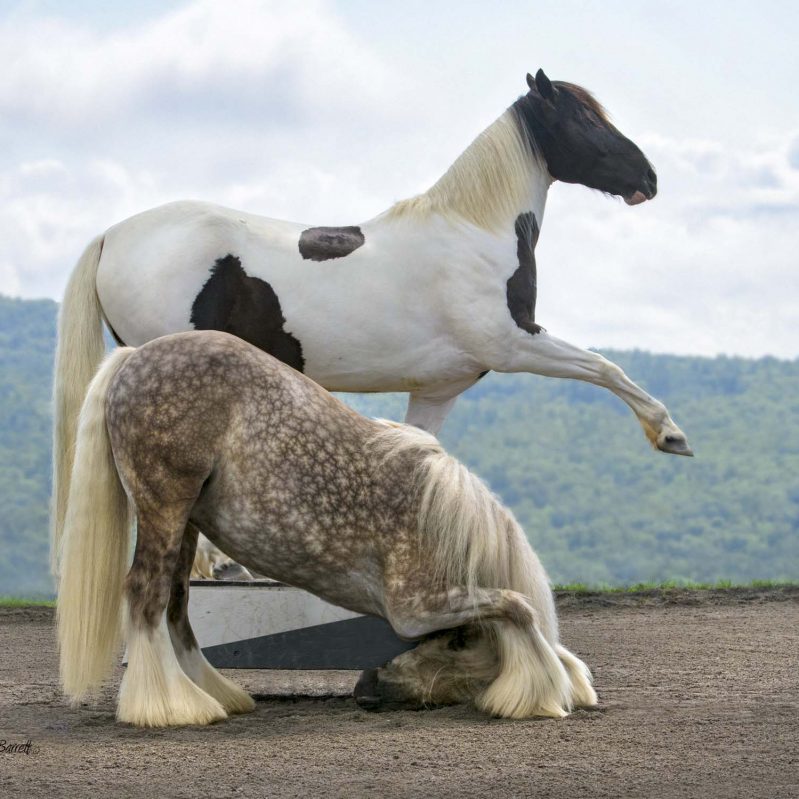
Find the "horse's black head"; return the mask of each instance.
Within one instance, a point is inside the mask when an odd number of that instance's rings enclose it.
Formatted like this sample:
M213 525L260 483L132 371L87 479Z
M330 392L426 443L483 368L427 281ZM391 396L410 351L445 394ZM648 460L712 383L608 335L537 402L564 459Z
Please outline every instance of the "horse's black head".
M546 162L549 173L554 179L579 184L621 197L629 204L636 204L656 196L657 178L654 170L640 149L609 122L603 108L584 88L560 81L551 82L541 69L535 77L527 75L529 92L514 103L513 108L521 124Z

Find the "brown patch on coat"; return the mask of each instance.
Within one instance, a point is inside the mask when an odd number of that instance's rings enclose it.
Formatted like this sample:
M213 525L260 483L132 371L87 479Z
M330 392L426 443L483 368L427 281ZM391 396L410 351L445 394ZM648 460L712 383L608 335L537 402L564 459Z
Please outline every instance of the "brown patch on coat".
M365 238L360 228L356 226L348 226L346 227L315 227L307 229L301 233L298 243L299 252L305 260L324 261L344 257L350 254L364 244Z

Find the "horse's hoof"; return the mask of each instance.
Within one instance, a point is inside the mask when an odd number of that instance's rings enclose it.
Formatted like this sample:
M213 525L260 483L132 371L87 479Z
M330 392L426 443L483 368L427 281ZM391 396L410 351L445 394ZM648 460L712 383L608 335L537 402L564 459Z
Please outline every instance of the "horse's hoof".
M366 669L362 673L354 689L353 694L356 702L362 709L370 711L375 711L379 709L382 702L379 689L378 669Z
M215 580L230 581L254 581L251 573L243 566L233 561L229 561L215 566L213 570L213 576Z
M418 710L424 707L421 703L404 695L399 687L389 682L380 679L378 669L366 669L362 673L354 689L353 694L357 705L364 710L372 712L380 712L402 710Z
M661 451L671 454L693 457L694 453L684 436L671 435L667 435L657 444L657 448Z

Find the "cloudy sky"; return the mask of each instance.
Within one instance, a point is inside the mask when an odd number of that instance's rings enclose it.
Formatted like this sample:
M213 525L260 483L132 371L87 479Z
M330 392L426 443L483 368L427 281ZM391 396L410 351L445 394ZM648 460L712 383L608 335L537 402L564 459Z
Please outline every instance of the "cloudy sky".
M556 184L551 189L539 247L539 319L551 332L583 346L632 348L681 353L799 356L799 4L795 2L584 2L383 0L283 0L137 0L136 4L89 0L0 0L0 292L17 296L58 298L79 252L92 236L137 211L178 198L204 199L262 214L317 224L353 224L376 215L394 201L427 188L474 137L525 90L524 74L543 65L550 77L579 83L594 91L621 129L642 147L658 170L660 193L652 203L632 208L581 187Z

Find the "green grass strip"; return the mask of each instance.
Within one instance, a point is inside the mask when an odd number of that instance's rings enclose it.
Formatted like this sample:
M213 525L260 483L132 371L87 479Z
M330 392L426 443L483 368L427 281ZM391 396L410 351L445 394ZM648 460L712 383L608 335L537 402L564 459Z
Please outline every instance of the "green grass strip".
M634 593L657 590L713 590L736 589L774 589L799 587L796 582L779 580L754 580L748 583L735 583L729 580L721 580L710 583L706 583L678 580L670 580L662 582L641 582L623 586L614 586L603 584L573 583L554 585L554 591L581 594L607 593L612 594ZM40 597L18 597L0 596L0 607L56 607L56 600Z
M25 607L36 606L55 607L56 603L54 599L46 599L39 597L33 597L29 598L23 597L18 597L0 596L0 607Z
M641 582L623 586L614 586L603 584L574 583L555 585L553 590L576 593L633 593L657 590L714 590L737 589L775 589L798 586L796 582L779 580L754 580L748 583L735 583L729 580L720 580L715 582L707 583L679 580L671 580L662 582Z

